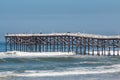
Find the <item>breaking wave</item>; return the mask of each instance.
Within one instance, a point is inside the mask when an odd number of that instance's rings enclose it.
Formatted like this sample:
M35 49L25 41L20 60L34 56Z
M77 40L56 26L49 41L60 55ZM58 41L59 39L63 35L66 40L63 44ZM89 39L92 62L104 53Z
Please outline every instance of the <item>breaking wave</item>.
M120 57L115 57L99 56L95 56L75 55L75 53L71 52L70 53L64 52L44 52L40 53L34 52L23 52L14 51L10 52L1 52L0 55L0 77L35 77L42 77L61 76L78 75L83 75L90 74L94 75L99 74L113 73L117 73L120 72L120 65L119 63ZM21 66L25 64L23 63L27 64L25 66Z
M11 51L7 52L1 52L0 54L0 58L28 58L41 57L63 57L72 56L76 54L73 52L68 52L70 53L66 52L26 52L14 51Z
M16 77L44 77L57 76L61 76L74 75L78 75L93 74L100 74L111 73L120 72L120 64L115 64L117 65L106 66L102 66L94 68L95 67L87 67L83 68L85 67L74 68L70 68L63 71L59 71L49 70L41 70L43 71L39 70L25 70L24 72L20 73L13 71L0 72L0 77L11 77L9 76Z

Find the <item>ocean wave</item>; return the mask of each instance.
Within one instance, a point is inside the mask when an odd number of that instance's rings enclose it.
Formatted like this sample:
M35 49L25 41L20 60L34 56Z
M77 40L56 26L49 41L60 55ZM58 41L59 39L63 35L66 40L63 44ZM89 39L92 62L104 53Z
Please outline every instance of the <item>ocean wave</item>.
M74 61L76 65L77 64L102 64L106 63L109 64L110 62L110 64L112 63L108 60L114 60L112 61L120 60L120 57L117 57L113 56L115 57L108 56L110 57L106 56L98 56L94 55L96 56L88 55L75 55L75 53L69 52L71 53L63 52L40 52L42 53L38 52L23 52L15 51L11 51L9 52L1 52L0 55L0 62L16 62L14 63L21 62L27 62L32 61L32 62L36 61L34 62L45 61ZM107 62L105 61L106 59L107 61Z
M34 58L38 57L43 58L56 57L57 58L62 57L66 57L79 58L84 58L88 57L89 58L94 58L92 59L97 58L99 58L97 57L102 58L107 56L98 56L97 55L97 51L94 52L94 56L90 55L76 55L75 52L28 52L14 51L10 51L6 52L0 52L0 59L5 58ZM113 55L113 51L110 51L111 55ZM117 53L119 52L115 51L115 55L117 55ZM105 52L106 54L104 55L108 55L107 52L107 51ZM100 50L100 55L101 55L101 51ZM92 54L92 52L89 53Z
M89 65L96 64L112 64L112 62L101 62L103 61L99 62L101 61L97 62L93 61L95 62L89 61L84 61L82 62L76 62L73 64L91 64Z
M1 52L0 55L0 59L3 58L30 58L41 57L45 58L44 57L46 58L47 57L66 57L75 55L75 53L73 52L26 52L14 51L10 51L8 52Z
M91 54L92 54L92 50L90 53L90 55L77 55L77 57L75 52L29 52L15 51L9 51L7 52L0 52L0 58L20 58L24 57L25 58L38 57L70 57L71 56L75 58L79 58L79 57L83 58L87 56L88 57L93 57ZM97 51L94 51L94 57L94 58L99 57L101 56L97 56ZM105 55L108 55L108 51L105 51ZM118 53L118 51L116 51L114 52L116 56ZM111 55L113 55L113 52L114 51L110 51ZM102 51L100 51L100 55L102 55Z
M84 67L74 68L70 68L62 71L48 70L43 71L45 70L26 70L22 73L18 73L13 71L0 72L0 77L11 77L9 76L18 77L43 77L58 76L64 76L75 75L79 75L94 74L92 75L97 74L102 74L111 73L115 73L120 72L120 64L114 64L116 65L107 66L93 67Z

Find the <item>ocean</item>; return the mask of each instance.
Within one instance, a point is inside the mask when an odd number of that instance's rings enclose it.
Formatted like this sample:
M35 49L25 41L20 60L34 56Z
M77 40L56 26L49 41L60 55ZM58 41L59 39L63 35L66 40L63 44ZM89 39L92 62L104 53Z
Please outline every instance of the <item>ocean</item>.
M120 80L120 56L101 56L83 55L65 56L61 57L55 56L51 57L45 56L47 57L38 57L40 56L30 57L26 56L22 57L3 57L3 55L0 55L0 80ZM5 52L5 46L3 42L0 42L0 54L6 53ZM12 54L8 54L8 56L12 56ZM45 54L49 54L48 52ZM30 54L32 54L31 52Z

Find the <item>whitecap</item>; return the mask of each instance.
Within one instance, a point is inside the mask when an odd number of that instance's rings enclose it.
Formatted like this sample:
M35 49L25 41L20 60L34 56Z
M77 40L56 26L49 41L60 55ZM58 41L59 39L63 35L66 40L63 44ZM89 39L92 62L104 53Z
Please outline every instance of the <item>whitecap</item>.
M48 70L26 70L22 73L17 73L13 71L9 72L11 71L4 72L0 72L0 76L4 77L7 76L5 77L9 76L22 77L43 77L58 76L62 76L77 75L81 75L94 74L92 75L97 74L102 74L111 73L115 73L120 72L120 64L114 64L116 65L107 66L93 67L86 67L72 68L67 69L62 71Z
M75 53L73 52L26 52L14 51L11 51L7 52L1 52L0 54L0 58L25 58L38 57L67 57L75 55Z

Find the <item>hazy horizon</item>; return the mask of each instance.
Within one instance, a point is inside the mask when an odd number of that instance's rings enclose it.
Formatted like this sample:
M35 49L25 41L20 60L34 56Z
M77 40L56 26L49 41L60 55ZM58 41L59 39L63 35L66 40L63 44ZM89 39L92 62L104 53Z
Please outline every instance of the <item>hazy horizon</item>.
M115 35L119 34L120 24L120 1L118 0L0 0L0 41L4 41L4 35L7 33L37 33L44 32L42 33L61 32L81 32L95 34L114 35Z

